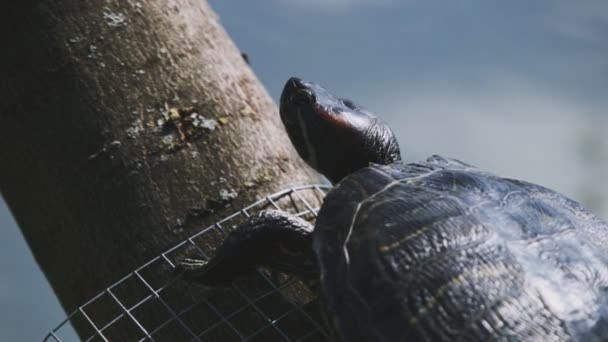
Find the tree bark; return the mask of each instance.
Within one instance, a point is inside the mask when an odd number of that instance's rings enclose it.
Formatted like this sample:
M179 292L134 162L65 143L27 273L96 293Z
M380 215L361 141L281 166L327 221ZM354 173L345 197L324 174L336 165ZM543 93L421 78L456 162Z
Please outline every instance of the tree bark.
M24 1L16 5L9 1L0 11L3 47L0 56L1 91L0 160L0 188L36 259L65 309L69 312L125 274L207 224L260 196L287 186L318 181L317 177L298 157L285 134L275 106L221 26L218 18L203 0L107 1Z

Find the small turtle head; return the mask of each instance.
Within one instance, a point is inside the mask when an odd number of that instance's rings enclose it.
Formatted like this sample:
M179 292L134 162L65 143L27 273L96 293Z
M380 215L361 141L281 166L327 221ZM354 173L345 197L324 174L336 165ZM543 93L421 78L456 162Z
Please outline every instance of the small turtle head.
M349 174L372 163L381 164L389 164L400 159L399 147L393 133L387 125L372 113L349 100L338 98L319 85L303 81L297 78L290 78L287 82L282 93L280 103L280 110L281 118L292 143L302 158L311 166L335 184Z

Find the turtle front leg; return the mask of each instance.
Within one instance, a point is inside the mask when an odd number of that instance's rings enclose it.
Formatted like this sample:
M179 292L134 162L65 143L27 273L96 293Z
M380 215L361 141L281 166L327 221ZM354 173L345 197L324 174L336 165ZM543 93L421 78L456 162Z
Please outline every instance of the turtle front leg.
M240 276L245 275L260 266L265 266L271 269L295 275L305 280L319 280L319 272L313 251L311 235L314 227L308 222L295 216L277 210L265 210L249 218L238 226L226 239L216 252L215 256L207 262L196 258L187 258L178 264L178 268L184 279L195 281L205 285L213 286L229 282Z

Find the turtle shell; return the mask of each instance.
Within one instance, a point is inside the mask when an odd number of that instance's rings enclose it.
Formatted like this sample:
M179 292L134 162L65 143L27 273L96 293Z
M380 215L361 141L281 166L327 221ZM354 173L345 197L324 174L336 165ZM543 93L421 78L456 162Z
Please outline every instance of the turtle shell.
M498 177L456 160L434 156L423 162L408 164L374 165L357 171L340 182L328 195L320 211L313 237L315 251L321 270L321 294L332 324L345 341L481 341L493 340L526 341L608 341L608 226L574 201L539 185Z

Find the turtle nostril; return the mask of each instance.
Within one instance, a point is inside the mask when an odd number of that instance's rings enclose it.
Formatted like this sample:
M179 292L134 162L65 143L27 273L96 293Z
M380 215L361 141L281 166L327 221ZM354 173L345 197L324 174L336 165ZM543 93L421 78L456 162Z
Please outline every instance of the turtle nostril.
M297 88L302 88L304 85L301 79L296 77L291 77L288 82L292 87Z
M281 97L281 102L293 102L296 98L300 98L301 95L298 95L298 93L307 89L306 85L304 83L301 79L295 77L291 77L286 83L283 90ZM305 96L302 98L306 98Z

